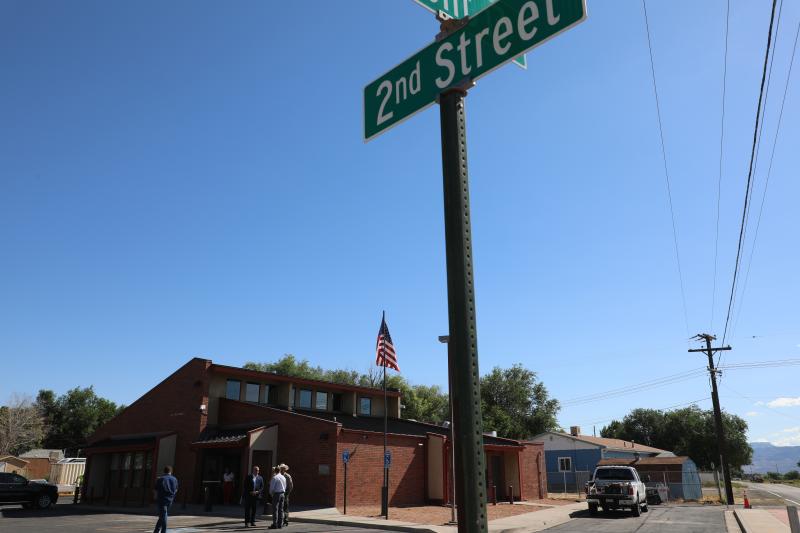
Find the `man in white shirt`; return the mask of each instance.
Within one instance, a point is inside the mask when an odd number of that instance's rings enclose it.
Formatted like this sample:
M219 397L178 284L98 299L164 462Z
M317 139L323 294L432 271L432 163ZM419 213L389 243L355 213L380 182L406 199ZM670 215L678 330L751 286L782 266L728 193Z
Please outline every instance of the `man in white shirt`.
M273 476L270 482L269 489L269 493L272 499L272 504L273 510L272 515L272 524L268 529L278 529L282 528L284 520L283 511L284 498L286 489L286 479L280 472L280 468L276 466L273 470Z

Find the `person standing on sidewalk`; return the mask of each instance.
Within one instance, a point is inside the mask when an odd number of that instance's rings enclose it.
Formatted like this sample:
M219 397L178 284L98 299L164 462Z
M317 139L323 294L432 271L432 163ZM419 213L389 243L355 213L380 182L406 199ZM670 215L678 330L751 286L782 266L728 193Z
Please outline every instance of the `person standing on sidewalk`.
M172 474L172 466L166 466L163 471L164 474L156 480L154 489L158 512L158 519L153 533L167 533L168 510L173 502L178 490L178 481Z
M276 466L273 470L274 475L270 483L269 492L272 499L272 504L273 508L272 513L272 524L268 529L278 529L282 528L283 524L284 498L286 490L286 478L280 473L280 468Z
M232 496L234 491L235 479L235 475L231 472L229 468L225 468L223 476L223 501L224 505L230 505L232 500Z
M259 466L253 466L252 474L245 477L243 485L244 489L243 497L245 505L245 527L255 526L255 518L258 503L262 496L264 491L264 480L259 474L260 470Z
M290 496L293 489L293 480L291 476L288 472L289 466L285 464L279 465L280 473L285 477L286 485L284 496L283 515L283 525L287 526L289 522L289 514Z

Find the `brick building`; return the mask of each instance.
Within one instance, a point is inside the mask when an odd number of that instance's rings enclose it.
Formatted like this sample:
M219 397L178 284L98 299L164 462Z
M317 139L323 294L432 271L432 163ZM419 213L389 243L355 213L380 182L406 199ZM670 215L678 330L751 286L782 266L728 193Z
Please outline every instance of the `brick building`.
M389 420L388 445L392 454L389 495L391 506L448 501L450 437L447 428L400 418L400 392L389 390L385 406L383 390L289 377L221 365L195 357L91 435L86 449L85 497L92 502L143 503L150 498L155 478L165 465L172 465L182 487L177 501L199 502L205 486L218 497L219 482L226 467L236 474L237 483L256 464L263 469L282 462L290 465L294 481L293 503L341 507L344 495L343 451L349 451L347 499L350 504L377 504L380 500L383 459L383 414L387 408ZM547 497L543 473L544 455L543 444L485 436L488 486L512 487L515 499L537 499Z

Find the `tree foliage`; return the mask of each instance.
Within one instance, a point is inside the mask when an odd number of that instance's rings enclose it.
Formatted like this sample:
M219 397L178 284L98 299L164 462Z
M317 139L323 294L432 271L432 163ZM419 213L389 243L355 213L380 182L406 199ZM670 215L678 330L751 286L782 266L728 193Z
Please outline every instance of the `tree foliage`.
M558 428L556 416L560 407L558 401L550 398L544 384L536 380L536 373L517 364L507 369L495 368L481 379L481 395L484 431L497 431L498 436L516 439L525 439L542 432Z
M6 406L0 406L0 455L18 455L39 446L44 436L44 428L42 418L29 397L13 396Z
M52 390L40 390L35 405L44 422L46 431L42 444L46 448L63 449L68 456L74 456L84 444L88 436L100 426L115 416L124 408L107 399L97 396L92 386L85 388L73 388L66 393L57 397Z
M719 465L719 461L713 411L700 409L696 404L688 407L671 411L666 411L651 409L635 409L620 421L615 420L601 430L601 436L606 437L623 439L670 451L682 456L688 456L702 469L710 469L712 464ZM730 467L735 470L751 463L753 451L746 439L747 424L742 418L723 412L723 425L725 433Z

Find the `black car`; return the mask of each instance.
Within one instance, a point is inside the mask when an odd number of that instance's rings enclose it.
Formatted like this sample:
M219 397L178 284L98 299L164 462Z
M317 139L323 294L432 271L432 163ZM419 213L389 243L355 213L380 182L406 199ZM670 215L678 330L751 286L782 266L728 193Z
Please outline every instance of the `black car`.
M4 473L0 472L0 503L4 504L13 503L20 503L26 508L36 507L41 509L45 509L55 504L58 498L58 489L56 485L34 482L29 481L24 477L14 473Z

